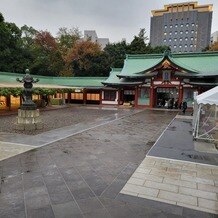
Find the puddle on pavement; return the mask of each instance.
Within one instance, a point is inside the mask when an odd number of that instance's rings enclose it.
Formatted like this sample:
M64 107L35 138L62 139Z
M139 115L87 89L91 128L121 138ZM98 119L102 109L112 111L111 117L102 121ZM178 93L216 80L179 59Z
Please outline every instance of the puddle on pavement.
M190 154L182 153L180 154L194 160L198 160L205 161L216 162L216 159L215 158L204 155L200 155Z

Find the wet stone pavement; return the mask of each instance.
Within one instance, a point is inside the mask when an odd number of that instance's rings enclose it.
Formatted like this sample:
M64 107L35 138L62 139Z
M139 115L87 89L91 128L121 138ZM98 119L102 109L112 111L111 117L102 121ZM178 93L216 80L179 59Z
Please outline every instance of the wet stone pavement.
M8 217L12 218L29 217L33 218L68 217L175 217L213 217L213 215L189 209L174 205L139 198L119 193L130 177L141 162L154 142L176 114L172 112L154 111L146 110L100 126L61 140L40 148L23 153L0 162L0 174L1 178L0 191L0 217L4 218Z

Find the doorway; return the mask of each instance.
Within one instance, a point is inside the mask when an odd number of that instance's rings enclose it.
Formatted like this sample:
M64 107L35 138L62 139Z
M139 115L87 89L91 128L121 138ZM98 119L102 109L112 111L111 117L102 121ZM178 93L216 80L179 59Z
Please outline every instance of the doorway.
M157 88L156 103L156 107L163 108L169 108L173 109L174 108L178 108L178 89L177 91L176 87L165 88L160 87L162 88Z

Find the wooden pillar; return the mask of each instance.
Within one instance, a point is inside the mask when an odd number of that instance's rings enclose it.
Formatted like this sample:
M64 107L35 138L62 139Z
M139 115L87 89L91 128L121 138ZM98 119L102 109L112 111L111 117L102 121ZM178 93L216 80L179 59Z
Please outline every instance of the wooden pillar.
M181 102L182 104L183 98L183 87L180 83L179 88L179 93L178 106L180 106Z
M151 78L150 92L150 108L153 108L154 102L154 90L153 81Z
M120 105L120 96L121 95L120 91L121 93L120 89L117 89L118 95L118 105Z
M87 91L84 87L83 92L83 104L86 104L87 98Z
M71 93L68 93L68 97L67 95L68 99L68 104L70 104L71 97Z
M101 88L100 91L100 100L99 98L100 102L100 105L102 105L102 94L103 92Z

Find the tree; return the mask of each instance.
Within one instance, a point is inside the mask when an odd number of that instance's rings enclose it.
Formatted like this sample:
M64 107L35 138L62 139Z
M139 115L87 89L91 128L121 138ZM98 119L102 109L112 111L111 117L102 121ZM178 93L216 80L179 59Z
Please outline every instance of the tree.
M209 48L209 51L218 51L218 42L214 42Z
M102 52L100 47L101 46L96 43L94 43L90 41L79 41L81 42L77 42L73 48L71 50L67 58L67 63L71 63L73 68L73 72L74 76L90 76L91 73L94 76L98 76L93 72L91 72L92 67L95 63L92 61L96 60L97 57L102 54Z
M25 25L21 27L22 37L22 43L24 47L29 48L34 44L34 41L36 36L38 32L38 31L31 26L30 27L26 25Z
M138 35L139 36L134 36L134 39L133 40L128 47L128 49L127 49L129 54L141 54L149 52L146 50L148 50L147 45L145 42L147 39L148 41L148 37L145 36L145 29L140 29L140 31Z
M122 41L117 43L109 44L105 47L104 52L107 54L109 61L110 66L114 68L119 68L123 67L125 57L126 57L127 50L127 46L126 41Z
M73 71L71 62L68 62L68 56L72 49L75 45L77 41L81 38L81 33L78 28L67 29L66 27L63 27L59 29L57 40L58 40L58 48L61 54L62 60L63 58L64 64L63 68L60 72L59 75L62 76L72 76Z
M34 59L32 66L30 68L33 73L36 74L44 75L49 76L57 76L62 69L63 67L63 60L61 56L61 53L59 52L57 43L54 37L47 31L41 31L36 34L32 48L32 52Z
M2 71L21 72L23 69L22 54L23 52L21 40L21 30L13 23L4 22L4 18L2 14L0 14L0 52L0 71Z

